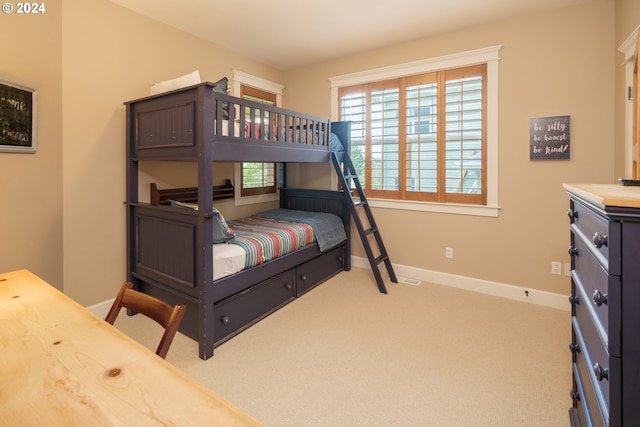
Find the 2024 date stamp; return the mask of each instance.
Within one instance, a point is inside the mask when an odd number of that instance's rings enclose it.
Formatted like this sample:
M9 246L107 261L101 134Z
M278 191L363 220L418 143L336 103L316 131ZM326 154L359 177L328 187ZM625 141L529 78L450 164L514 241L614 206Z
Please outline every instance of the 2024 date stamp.
M46 10L45 2L18 2L16 3L6 2L2 4L2 12L6 14L44 14Z

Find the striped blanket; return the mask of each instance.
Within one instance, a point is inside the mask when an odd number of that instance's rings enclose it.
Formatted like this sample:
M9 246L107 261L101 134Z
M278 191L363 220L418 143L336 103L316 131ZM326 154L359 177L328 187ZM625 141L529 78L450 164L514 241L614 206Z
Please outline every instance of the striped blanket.
M246 252L245 268L249 268L263 263L317 241L311 225L272 218L266 218L254 215L243 219L226 221L237 236L231 243L241 246Z

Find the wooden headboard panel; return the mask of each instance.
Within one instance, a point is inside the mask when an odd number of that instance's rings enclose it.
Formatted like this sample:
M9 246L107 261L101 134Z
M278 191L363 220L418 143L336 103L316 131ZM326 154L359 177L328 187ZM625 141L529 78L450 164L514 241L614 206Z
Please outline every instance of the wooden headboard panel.
M150 183L150 200L152 205L169 205L169 199L186 203L198 203L198 187L173 188L160 190L155 183ZM225 185L213 186L213 200L230 199L234 198L234 188L230 179L225 179Z

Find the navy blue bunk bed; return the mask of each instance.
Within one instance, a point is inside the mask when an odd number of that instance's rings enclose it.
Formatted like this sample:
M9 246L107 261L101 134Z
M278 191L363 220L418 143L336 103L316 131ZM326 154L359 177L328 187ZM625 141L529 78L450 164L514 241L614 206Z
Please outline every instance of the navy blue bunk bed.
M214 348L341 271L350 269L350 207L341 191L286 188L286 181L280 189L280 209L331 213L341 218L346 239L329 249L321 250L315 243L254 267L214 280L213 261L213 232L218 223L214 200L232 195L229 182L224 186L213 186L213 162L330 162L330 151L349 152L349 122L335 122L230 96L215 90L215 85L208 82L186 88L126 102L127 178L126 200L127 212L127 277L137 289L171 303L185 304L187 309L180 331L199 342L199 355L203 360L213 356ZM188 191L178 189L152 190L150 203L139 202L138 169L139 161L189 161L197 163L198 185ZM197 209L185 209L168 203L172 201L197 203Z

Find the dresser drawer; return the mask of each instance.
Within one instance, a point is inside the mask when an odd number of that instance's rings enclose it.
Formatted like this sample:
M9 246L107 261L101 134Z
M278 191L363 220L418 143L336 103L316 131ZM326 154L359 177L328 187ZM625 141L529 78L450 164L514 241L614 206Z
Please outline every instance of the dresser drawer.
M616 221L610 221L605 217L576 201L572 201L569 213L572 223L571 228L573 233L572 242L572 248L576 245L578 241L584 242L589 249L610 274L621 275L620 254L621 243L620 240L620 232L621 224Z
M589 414L588 417L592 422L594 426L601 425L608 425L609 410L608 403L609 392L607 380L599 381L595 378L590 351L592 351L590 344L583 339L582 328L578 321L573 316L573 330L575 338L574 347L575 360L574 369L575 380L582 385L582 393L580 397L585 408L585 412ZM595 336L596 346L603 347ZM588 339L594 340L593 335L587 335ZM608 362L606 366L601 369L608 369Z
M600 410L592 411L592 408L597 408L597 401L592 388L584 389L578 366L575 362L573 365L574 388L572 391L572 397L574 398L575 406L570 412L571 427L602 427L607 426Z
M336 274L344 269L344 247L341 246L303 264L296 268L296 280L297 296L301 295L314 287L323 281Z
M214 341L216 345L225 341L246 328L279 308L294 299L294 281L293 270L289 270L226 299L214 305Z
M600 415L609 424L608 419L618 420L622 409L618 391L622 386L621 358L609 357L596 334L592 323L587 319L583 322L576 317L572 317L573 334L574 338L573 348L576 367L580 375L579 377L587 397L591 395L595 396L596 406L589 404L590 412L597 419ZM610 394L614 396L613 402L610 398Z
M601 340L611 356L620 357L621 349L620 337L621 329L621 285L619 276L609 275L589 251L582 249L581 244L577 244L580 253L574 256L574 268L572 274L574 314L582 320L590 318Z

